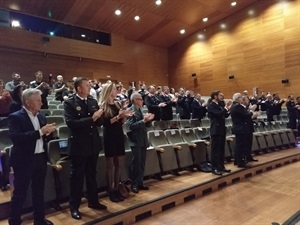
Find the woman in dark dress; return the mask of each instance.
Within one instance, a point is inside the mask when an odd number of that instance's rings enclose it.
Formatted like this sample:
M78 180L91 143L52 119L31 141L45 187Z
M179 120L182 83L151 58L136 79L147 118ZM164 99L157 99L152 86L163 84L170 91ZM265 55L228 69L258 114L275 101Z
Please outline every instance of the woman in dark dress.
M133 115L133 111L128 110L124 109L118 101L114 101L117 95L117 91L116 87L114 83L108 83L103 86L100 96L99 102L100 108L103 108L104 112L103 134L104 144L104 149L106 160L106 179L108 187L108 192L110 200L114 202L118 202L124 200L118 191L118 187L120 180L120 169L119 160L125 153L124 141L124 137L122 125L125 121L127 117Z

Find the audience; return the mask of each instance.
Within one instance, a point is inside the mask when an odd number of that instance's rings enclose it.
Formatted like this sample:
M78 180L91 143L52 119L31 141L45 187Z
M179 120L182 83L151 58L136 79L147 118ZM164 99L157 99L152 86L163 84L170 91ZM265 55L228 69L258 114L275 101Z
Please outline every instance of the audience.
M0 117L7 117L9 114L9 105L12 101L12 98L9 92L5 89L4 88L4 82L1 78L0 80Z

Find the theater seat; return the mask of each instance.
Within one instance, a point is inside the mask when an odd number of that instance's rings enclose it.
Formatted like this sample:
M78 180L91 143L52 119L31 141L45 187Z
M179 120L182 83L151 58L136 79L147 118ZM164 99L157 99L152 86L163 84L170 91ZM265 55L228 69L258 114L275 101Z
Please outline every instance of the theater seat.
M156 150L159 162L161 172L163 173L178 169L177 159L175 154L173 145L169 144L165 136L165 133L161 130L156 130L154 131L149 131L148 134L148 139L151 146Z
M57 127L62 125L66 125L65 122L64 117L62 116L47 116L47 123L55 123Z
M67 139L69 136L69 129L67 125L62 125L58 127L57 128L57 135L59 139Z

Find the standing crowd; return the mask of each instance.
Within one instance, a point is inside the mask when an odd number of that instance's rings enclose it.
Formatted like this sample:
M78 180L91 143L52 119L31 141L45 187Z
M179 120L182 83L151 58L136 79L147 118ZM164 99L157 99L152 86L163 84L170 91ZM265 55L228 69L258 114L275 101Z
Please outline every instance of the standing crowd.
M149 145L147 135L147 128L153 120L173 120L175 107L180 119L193 119L200 120L207 117L211 120L210 130L211 144L211 166L213 174L217 175L232 172L224 166L224 157L226 137L225 119L230 116L232 120L232 132L235 136L236 142L234 152L234 164L241 168L250 168L248 162L256 161L251 154L252 141L254 129L252 121L260 115L260 111L266 111L268 121L273 121L275 116L280 116L281 107L285 103L287 108L289 121L288 127L292 129L300 129L300 96L295 99L291 94L287 100L280 99L278 95L265 94L249 96L247 90L242 93L235 93L231 100L225 100L222 91L212 91L209 101L204 101L200 94L184 88L179 88L177 93L173 88L141 84L137 90L132 86L127 90L120 84L115 84L109 81L104 84L86 78L76 77L65 83L62 75L58 75L55 83L51 75L45 80L41 71L36 71L34 80L28 85L21 81L20 74L14 73L11 80L4 85L4 81L0 79L0 117L8 117L8 124L10 136L13 143L10 164L14 171L14 189L9 220L9 224L21 224L21 212L29 184L32 183L33 193L34 224L54 224L45 218L43 190L45 184L47 157L46 143L52 138L53 133L56 129L56 125L47 123L47 119L39 110L48 108L47 96L54 90L55 99L63 103L65 120L69 130L68 146L71 163L70 186L70 198L69 203L71 217L77 220L81 219L81 214L79 210L85 179L87 191L88 207L99 210L106 210L107 206L100 203L98 197L96 178L96 167L101 144L98 127L103 127L103 142L106 161L106 177L107 191L109 198L112 202L120 202L125 200L119 191L120 175L120 157L125 154L123 123L127 124L129 128L127 134L133 157L131 169L131 189L135 194L142 190L150 190L143 182L146 155L146 150ZM145 106L149 112L142 113Z

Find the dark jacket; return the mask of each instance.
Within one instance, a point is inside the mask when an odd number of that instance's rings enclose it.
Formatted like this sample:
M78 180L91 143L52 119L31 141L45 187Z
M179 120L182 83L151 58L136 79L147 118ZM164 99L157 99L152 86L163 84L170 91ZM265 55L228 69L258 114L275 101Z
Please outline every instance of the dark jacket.
M9 131L10 137L13 143L10 162L13 167L18 166L25 166L32 163L36 145L36 141L40 138L40 134L38 130L35 130L33 125L25 109L22 109L13 113L9 115L8 120ZM37 116L40 123L40 127L46 126L46 117L42 114L38 114ZM48 136L44 135L43 138L44 143L44 147L45 153L47 150L46 145L47 141L53 136Z
M177 104L180 117L180 119L190 119L190 115L189 98L187 96L183 96L182 95L178 96Z
M161 95L159 96L160 102L164 102L166 105L167 106L163 107L160 108L161 112L161 120L173 120L173 112L172 108L173 104L171 100L170 96L161 94Z
M253 133L254 130L253 125L252 118L253 113L248 111L247 110L245 107L240 104L234 104L231 109L232 127L232 133L235 134L246 134Z
M201 103L195 99L194 99L191 105L192 115L192 119L198 119L200 120L205 117L207 111L206 107L201 105Z
M69 128L70 133L69 131L68 147L70 154L76 156L87 156L95 154L99 154L101 143L97 127L102 125L102 119L98 119L95 123L92 118L93 113L99 109L98 103L92 96L88 96L86 104L84 100L81 100L78 96L74 95L74 96L64 102L64 115L66 123Z
M157 95L146 95L145 98L145 103L148 109L149 114L150 113L153 113L154 115L154 120L160 120L160 107L158 105L160 102L160 100Z
M147 135L147 129L146 127L151 124L149 122L145 123L143 120L143 115L141 111L133 105L129 108L131 109L135 112L133 116L127 118L126 124L128 124L129 128L130 131L127 134L129 141L129 146L142 147L148 147L149 145Z
M210 133L211 136L215 136L219 135L220 136L224 136L226 135L225 120L229 115L229 113L225 108L218 104L212 101L209 105L207 111L208 109L208 116L210 119L211 120Z

